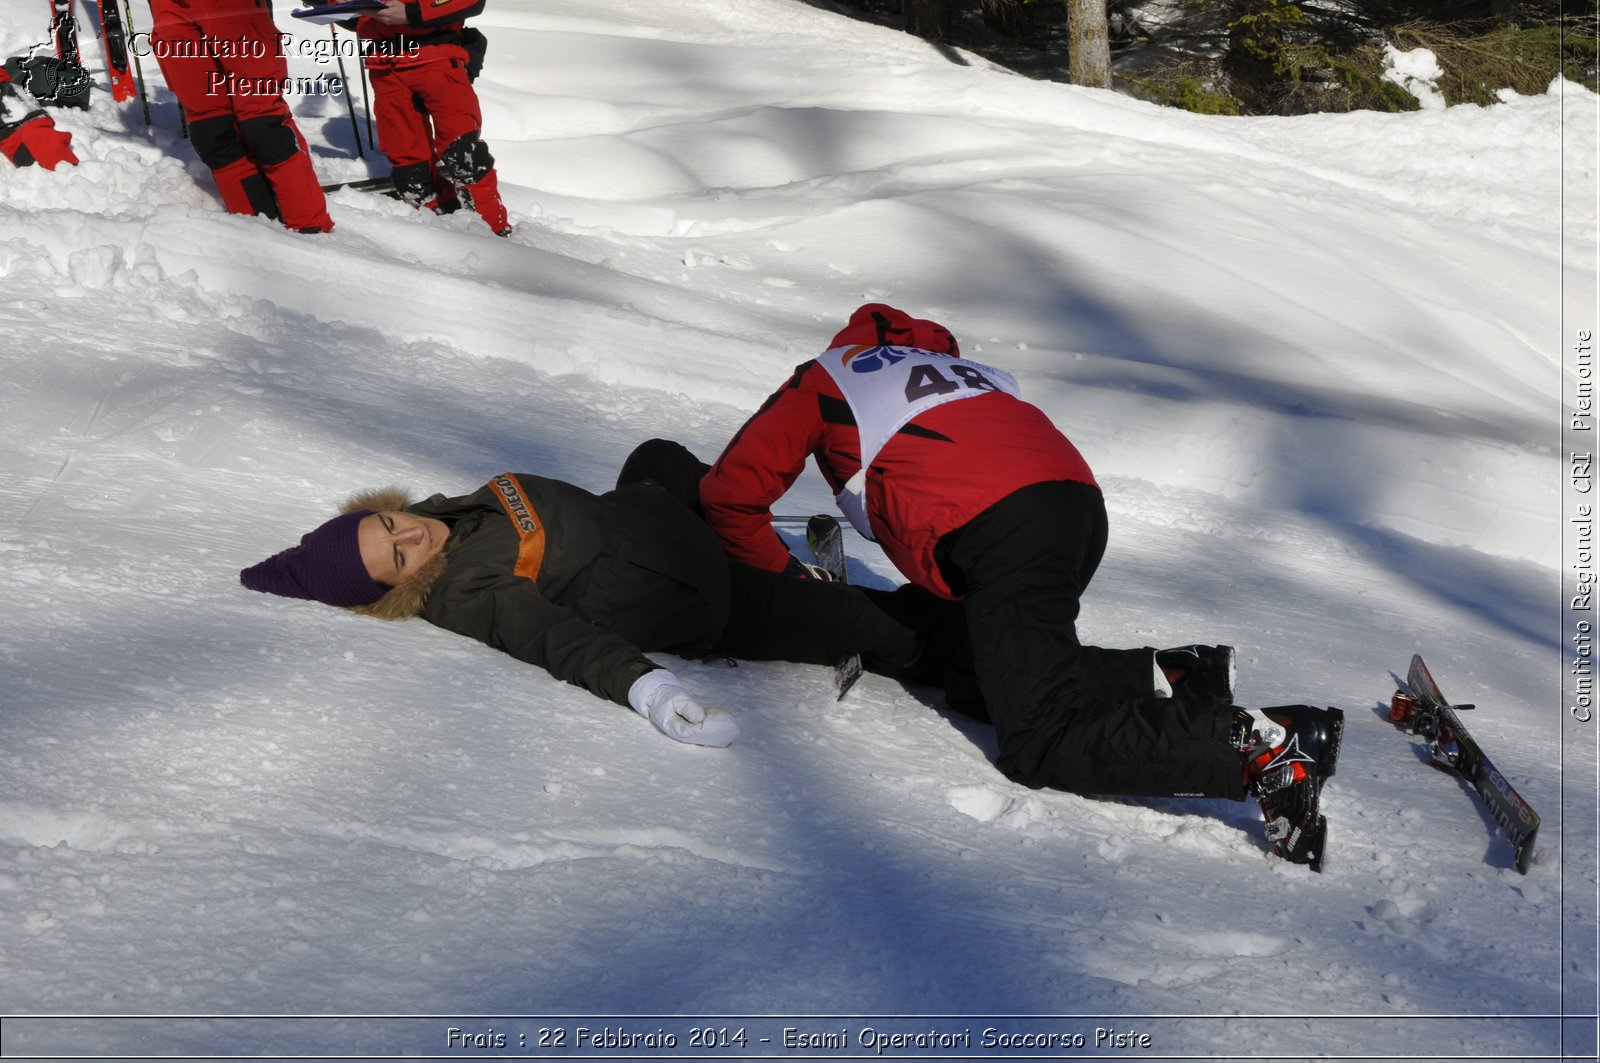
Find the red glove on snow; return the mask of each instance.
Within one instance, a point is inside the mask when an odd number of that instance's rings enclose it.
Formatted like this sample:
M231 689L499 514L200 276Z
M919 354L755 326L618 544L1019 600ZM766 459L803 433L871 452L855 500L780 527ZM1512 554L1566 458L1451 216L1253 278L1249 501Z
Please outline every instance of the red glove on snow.
M71 134L56 128L51 118L41 113L24 122L0 142L0 151L18 167L36 164L53 171L62 161L75 165L80 161L71 149Z
M4 71L0 69L0 153L19 167L36 164L53 171L62 161L77 165L79 160L71 150L71 134L57 129L52 119L26 96Z

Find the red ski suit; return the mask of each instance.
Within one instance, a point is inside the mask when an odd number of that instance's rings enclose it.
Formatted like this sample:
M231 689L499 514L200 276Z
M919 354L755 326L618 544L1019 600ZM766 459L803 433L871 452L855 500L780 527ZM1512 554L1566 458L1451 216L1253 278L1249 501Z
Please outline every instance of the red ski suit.
M1076 448L1038 408L1000 391L933 406L899 429L874 457L865 482L866 507L874 537L905 578L948 599L955 596L934 556L938 540L1021 488L1051 480L1095 484L1092 472ZM783 570L790 553L770 524L771 507L798 478L809 455L836 495L860 468L861 445L855 415L834 378L815 360L804 363L740 430L699 486L703 512L733 558L762 569ZM867 304L856 310L829 349L855 344L911 347L960 358L958 341L939 324L916 319L885 304Z
M150 0L154 22L150 42L165 79L185 113L191 145L212 172L225 207L231 213L260 214L278 218L291 230L328 231L333 225L306 146L281 92L288 75L280 36L264 0Z
M1083 457L1041 411L1016 397L1017 383L1007 373L961 360L955 339L942 327L880 303L861 306L823 354L802 366L743 427L699 485L702 510L733 557L759 568L786 569L790 554L770 526L770 509L813 458L854 523L861 511L889 558L914 585L953 601L888 594L882 604L926 640L915 669L943 665L947 706L993 721L998 741L997 767L1016 782L1095 794L1244 796L1240 754L1229 742L1232 708L1213 699L1177 700L1154 695L1155 652L1083 646L1075 633L1081 598L1103 556L1108 534L1104 500ZM883 441L859 482L863 441L869 451Z
M372 80L379 145L393 166L396 189L413 205L453 206L458 188L489 227L498 234L510 228L489 149L481 140L482 116L479 101L468 77L469 54L463 43L465 20L482 12L485 0L410 0L404 5L408 24L399 28L366 15L355 22L355 31L365 43L364 60Z

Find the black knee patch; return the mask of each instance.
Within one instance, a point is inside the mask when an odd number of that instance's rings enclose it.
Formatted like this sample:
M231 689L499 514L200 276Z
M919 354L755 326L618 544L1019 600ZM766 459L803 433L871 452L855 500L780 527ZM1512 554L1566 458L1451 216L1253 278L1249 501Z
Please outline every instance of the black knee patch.
M435 195L429 164L424 162L393 167L392 180L397 194L402 200L419 208Z
M440 166L452 182L458 185L471 185L481 180L490 173L494 165L494 160L487 146L480 138L480 134L476 131L464 135L448 146L441 155Z
M268 115L247 119L239 124L239 134L248 150L258 163L264 166L274 166L292 157L300 148L288 115Z
M274 191L265 175L258 171L251 174L241 182L241 186L255 214L278 220L280 216Z
M245 157L245 148L240 138L238 129L231 115L222 115L191 122L188 127L190 141L201 161L211 170L219 170Z

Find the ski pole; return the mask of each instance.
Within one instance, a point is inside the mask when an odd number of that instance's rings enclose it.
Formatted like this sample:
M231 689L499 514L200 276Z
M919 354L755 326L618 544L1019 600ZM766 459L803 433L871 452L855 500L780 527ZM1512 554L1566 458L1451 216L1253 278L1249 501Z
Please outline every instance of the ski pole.
M365 63L365 56L363 53L361 65L361 77L363 89L363 108L365 112L368 146L377 151L373 131L373 122L371 102L371 93L368 81L368 73Z
M152 123L147 92L142 72L142 66L137 48L129 48L132 55L136 83L144 120L147 129L151 127ZM122 0L128 38L131 42L133 35L133 22L131 0ZM115 3L115 0L103 0L103 2Z
M365 153L361 141L360 130L355 114L353 97L349 90L351 85L348 80L341 50L338 43L337 33L334 26L330 25L330 36L332 40L341 83L344 88L348 111L352 127L352 132L359 158L364 159Z
M181 101L176 101L176 93L173 93L177 106L180 123L180 133L184 140L189 140L189 124L187 115L183 108ZM154 0L147 0L147 7L152 17L152 37L154 36L156 27L156 18L153 5Z

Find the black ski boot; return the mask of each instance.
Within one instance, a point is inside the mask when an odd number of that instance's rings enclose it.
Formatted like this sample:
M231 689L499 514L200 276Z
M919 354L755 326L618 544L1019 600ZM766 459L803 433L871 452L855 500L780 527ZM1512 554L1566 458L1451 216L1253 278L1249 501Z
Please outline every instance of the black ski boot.
M1249 710L1237 710L1239 714L1235 729L1236 746L1245 752L1258 747L1276 747L1293 745L1316 761L1320 784L1335 775L1344 727L1344 712L1336 708L1320 708L1308 705L1288 705Z
M1258 799L1266 822L1266 834L1276 856L1321 871L1328 824L1319 807L1321 784L1334 774L1343 730L1343 711L1302 705L1238 711L1234 740L1243 757L1247 790Z

